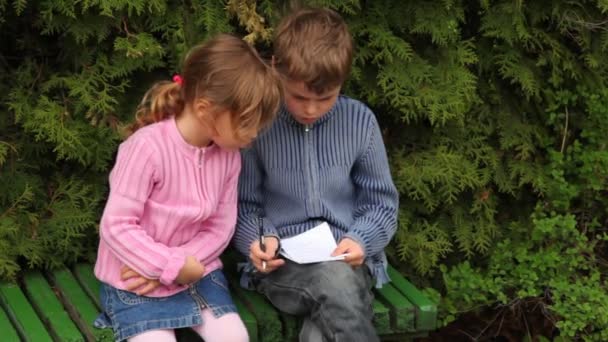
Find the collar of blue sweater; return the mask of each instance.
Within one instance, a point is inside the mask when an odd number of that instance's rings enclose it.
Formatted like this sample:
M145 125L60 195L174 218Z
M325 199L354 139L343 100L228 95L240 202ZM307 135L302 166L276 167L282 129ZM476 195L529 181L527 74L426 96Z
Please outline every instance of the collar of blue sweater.
M280 109L278 116L279 118L294 126L303 127L307 125L302 124L295 120L292 114L287 109L283 103ZM342 99L340 95L334 104L327 113L322 116L312 124L309 126L312 128L320 125L326 122L335 115L338 102Z

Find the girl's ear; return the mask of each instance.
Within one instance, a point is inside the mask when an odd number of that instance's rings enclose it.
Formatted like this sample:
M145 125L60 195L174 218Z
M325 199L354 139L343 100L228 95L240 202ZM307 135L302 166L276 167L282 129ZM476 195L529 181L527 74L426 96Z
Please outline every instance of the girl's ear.
M198 119L208 119L211 114L211 112L212 106L209 100L202 98L197 100L196 100L193 107L195 115Z

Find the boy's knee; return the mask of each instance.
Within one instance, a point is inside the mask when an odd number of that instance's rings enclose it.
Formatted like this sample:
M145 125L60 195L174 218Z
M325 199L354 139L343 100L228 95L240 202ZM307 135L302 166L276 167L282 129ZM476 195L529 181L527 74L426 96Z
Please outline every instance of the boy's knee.
M349 265L343 262L329 262L324 264L321 273L318 279L319 288L329 296L334 297L339 297L356 295L358 297L364 292L368 292L369 289L364 278Z

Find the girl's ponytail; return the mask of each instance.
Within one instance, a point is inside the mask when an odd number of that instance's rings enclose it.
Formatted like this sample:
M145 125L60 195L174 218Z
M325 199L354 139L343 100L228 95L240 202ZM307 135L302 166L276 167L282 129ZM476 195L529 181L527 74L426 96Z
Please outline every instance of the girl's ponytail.
M173 115L180 113L184 108L185 104L182 86L179 82L160 81L153 85L145 94L136 111L135 118L135 122L127 128L129 134L133 134L136 130L149 124L161 121Z
M249 132L256 131L268 125L274 118L280 104L281 92L278 80L272 68L265 64L255 49L242 39L228 34L219 34L200 45L193 47L185 58L180 76L174 78L174 82L164 81L156 83L145 95L137 109L135 122L129 128L129 134L146 125L164 120L174 115L179 116L187 105L193 105L197 100L203 98L212 103L214 114L229 110L237 135L248 135Z

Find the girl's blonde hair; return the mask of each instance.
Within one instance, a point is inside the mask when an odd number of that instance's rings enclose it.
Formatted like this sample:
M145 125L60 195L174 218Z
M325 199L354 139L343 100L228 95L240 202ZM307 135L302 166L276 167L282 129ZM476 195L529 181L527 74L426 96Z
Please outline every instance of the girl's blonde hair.
M144 96L136 112L136 122L130 126L129 134L146 125L163 120L173 115L179 115L187 104L193 104L198 99L204 98L210 102L216 113L226 109L232 114L231 120L235 124L236 136L242 136L248 132L256 131L268 125L273 119L280 105L281 91L275 72L260 57L254 48L238 37L227 34L220 34L202 44L191 49L184 62L180 82L161 81L153 85Z

